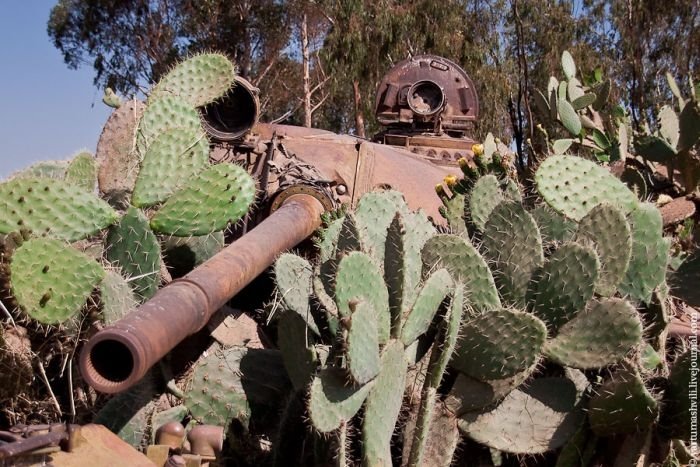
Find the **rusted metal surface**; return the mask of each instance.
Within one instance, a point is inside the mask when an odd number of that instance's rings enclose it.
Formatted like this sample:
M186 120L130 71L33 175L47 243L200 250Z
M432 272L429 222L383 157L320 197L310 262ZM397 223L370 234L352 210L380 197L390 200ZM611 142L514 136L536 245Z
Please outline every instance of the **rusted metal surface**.
M354 207L362 194L377 189L393 188L403 193L410 208L414 210L422 209L438 224L445 223L438 210L442 203L434 189L435 184L440 183L446 175L462 175L458 167L437 165L419 155L403 149L362 140L348 135L338 135L327 131L286 126L260 124L254 130L262 140L278 139L277 147L269 159L271 173L268 178L267 190L270 197L282 191L287 180L293 178L295 182L310 180L328 187L328 193L336 205L346 204ZM451 141L466 145L463 140L453 139ZM465 155L471 152L463 149Z
M157 428L155 440L157 445L167 445L173 449L177 449L181 447L186 435L184 426L180 422L172 421L174 422L169 422Z
M400 62L385 75L377 90L375 102L375 112L380 124L388 126L410 126L415 129L431 129L437 126L448 131L464 131L470 128L470 123L476 121L479 115L479 102L473 82L462 68L450 60L433 55L419 55Z
M190 444L190 453L201 456L206 459L214 459L222 452L225 435L224 427L211 425L197 425L192 428L186 436Z
M71 452L60 451L50 455L50 465L58 467L92 467L99 466L122 467L155 467L155 464L148 460L146 456L136 450L102 425L89 424L81 427L75 449Z
M319 225L323 208L320 202L311 195L298 195L290 198L277 210L255 228L193 271L163 288L151 299L117 323L99 332L88 341L80 356L81 373L87 382L98 391L116 393L129 388L144 376L148 369L185 338L205 326L212 314L268 267L281 252L291 248L312 234Z
M679 197L660 207L664 227L671 225L677 224L694 215L696 211L696 206L694 202L684 197Z
M203 127L212 138L216 141L230 142L239 140L246 135L257 122L260 108L258 96L259 90L241 76L235 76L235 84L225 96L213 103L206 106L202 109Z

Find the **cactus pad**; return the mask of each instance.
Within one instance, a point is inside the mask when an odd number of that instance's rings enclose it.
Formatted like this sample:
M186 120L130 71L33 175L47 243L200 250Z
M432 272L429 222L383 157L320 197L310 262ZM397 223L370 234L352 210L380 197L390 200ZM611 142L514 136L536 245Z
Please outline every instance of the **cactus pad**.
M299 256L287 253L282 253L275 263L274 269L276 284L284 305L286 309L297 313L307 324L311 330L318 335L320 335L318 328L311 314L310 305L310 301L312 290L312 276L313 272L311 264L305 259Z
M427 331L440 305L449 293L453 285L452 280L446 269L440 269L434 273L427 279L417 298L404 322L401 332L401 340L406 346L410 346L414 341Z
M164 96L152 102L149 102L142 115L139 123L136 140L136 146L141 159L145 156L147 149L157 138L160 134L169 129L178 128L197 133L201 131L200 117L196 110L186 101L181 98L173 96Z
M117 214L103 201L81 188L58 180L34 178L14 179L0 185L0 233L8 233L25 229L31 231L36 235L47 233L53 237L68 241L75 241L96 233L117 220Z
M464 194L457 194L450 199L443 199L444 207L441 212L446 219L452 233L458 235L466 235L467 231L465 221L465 206L466 200Z
M80 311L95 288L99 285L105 274L102 268L97 262L60 241L51 239L35 238L24 242L13 254L10 266L10 272L12 293L21 307L31 318L46 324L62 323Z
M294 312L288 310L283 312L277 326L278 344L287 373L293 385L296 390L301 390L308 384L316 370L317 364L316 354L312 346L313 342L306 323L301 316Z
M365 462L369 465L391 465L391 441L402 404L407 370L407 364L403 344L399 341L393 340L388 342L382 353L381 362L381 370L375 381L367 397L363 423L363 453Z
M102 307L102 315L104 323L108 325L112 324L122 318L137 306L138 303L128 282L116 271L108 270L102 282L99 287Z
M691 381L694 381L694 377L691 373L693 365L693 351L690 349L675 360L668 379L668 387L664 396L665 405L663 411L662 425L666 428L670 435L685 439L689 439L692 434L692 412L695 395L690 393L691 387Z
M631 255L632 243L630 228L623 213L613 205L601 204L591 210L580 222L576 236L576 240L582 243L591 242L600 260L600 271L595 286L596 293L603 296L610 296L614 294L627 269Z
M653 204L645 203L639 206L628 215L632 232L632 253L626 274L619 286L620 291L627 294L634 299L648 303L655 288L664 281L668 259L669 245L662 236L663 227L661 214Z
M469 210L472 222L479 230L483 230L486 223L493 209L503 201L503 195L497 177L489 174L479 178L473 186L469 200Z
M255 197L255 183L251 176L241 167L234 164L223 163L213 166L202 172L185 187L170 197L151 219L151 227L158 232L178 236L204 235L224 228L227 224L236 222L246 214Z
M464 238L453 235L442 234L432 237L425 244L422 251L424 269L430 271L437 268L446 268L454 280L464 284L468 302L475 309L480 312L500 308L501 304L491 272L483 259L472 245L467 242Z
M214 345L196 363L189 388L185 393L184 403L198 422L228 427L230 421L237 418L246 428L250 417L249 403L260 404L277 409L280 402L290 389L290 384L285 371L280 352L275 350L236 347L224 348Z
M536 172L535 179L539 193L552 208L572 219L579 221L594 207L602 202L607 202L618 206L626 210L633 209L638 203L635 195L618 179L607 170L591 161L573 156L553 156L545 159Z
M404 295L413 284L408 284L408 275L406 269L407 258L405 252L405 244L406 230L401 215L397 212L388 229L385 247L384 270L384 275L389 294L389 305L391 317L391 333L392 337L397 337L399 333L405 305L404 300ZM418 262L416 257L414 261Z
M514 389L518 387L531 375L534 370L534 366L528 369L508 378L483 382L459 372L450 392L445 399L445 405L451 412L458 416L470 411L481 410L491 405L495 402L501 400Z
M97 181L97 171L95 159L91 153L87 152L81 152L72 159L65 173L65 181L83 188L87 192L92 193L95 189Z
M340 261L337 270L335 292L337 306L340 315L344 317L351 317L350 302L357 300L366 300L377 316L377 326L380 343L386 343L390 333L391 318L388 306L388 292L380 270L372 261L370 257L360 252L351 252Z
M151 206L165 200L175 191L185 185L208 165L209 155L209 148L208 141L203 132L185 128L177 128L168 130L158 135L146 151L134 188L131 202L134 206L141 207Z
M396 213L399 212L403 215L409 211L401 193L393 190L386 190L366 193L362 196L355 211L355 218L365 251L377 261L380 262L384 260L384 249L388 229Z
M633 348L641 342L642 332L642 324L636 311L629 302L615 298L591 302L584 311L579 312L575 317L561 327L557 336L546 344L545 352L548 357L563 365L576 368L587 369L600 368L612 364L620 360Z
M534 296L533 311L545 322L554 334L565 323L581 310L592 296L600 267L598 257L592 248L583 246L576 243L568 243L563 245L550 256L543 268L538 280L532 285L532 292Z
M333 368L328 368L323 370L315 377L310 389L309 410L309 415L315 429L323 433L330 432L340 427L342 423L350 420L359 410L372 387L373 382L362 386L349 386L345 385L346 377L343 371Z
M217 231L208 235L188 237L171 237L161 240L161 245L164 261L167 265L172 277L180 277L186 274L196 267L205 262L223 249L225 244L224 231Z
M110 229L105 242L106 246L105 257L115 266L120 268L123 275L127 277L135 292L142 301L152 297L157 290L160 282L160 269L161 263L160 246L156 237L149 227L148 221L143 213L134 207L128 209L120 221Z
M588 413L591 428L598 436L606 436L616 434L630 434L644 430L652 424L658 415L658 403L645 387L639 375L626 369L622 369L616 373L597 390L597 394L589 400Z
M473 439L492 448L505 452L529 454L541 453L556 449L562 446L576 433L584 418L582 411L578 408L579 395L575 386L570 380L562 378L541 378L533 381L527 387L514 390L494 409L464 414L458 422L460 429Z
M566 242L572 239L577 229L577 223L550 208L545 204L540 204L533 209L530 213L537 223L542 239L543 244L550 243L561 243Z
M20 178L48 178L60 180L63 180L69 163L68 161L59 160L57 161L44 161L38 162L17 172L12 174L9 178L11 179Z
M212 53L204 53L192 57L178 64L163 77L150 93L149 102L162 97L171 95L178 96L184 99L193 107L199 107L210 103L221 97L230 89L233 84L236 70L232 62L224 54Z
M452 360L452 365L461 372L483 381L508 378L529 368L537 361L542 351L547 334L546 326L537 318L528 313L504 309L484 313L467 322L463 328L458 346Z
M352 377L357 384L365 384L374 378L379 372L380 361L377 316L374 310L367 301L361 301L355 305L351 318L351 323L347 338L347 366Z
M524 306L529 281L534 271L541 267L544 261L541 237L535 221L519 202L503 202L494 208L483 230L483 244L486 258L491 260L495 280L498 285L503 299L513 306Z

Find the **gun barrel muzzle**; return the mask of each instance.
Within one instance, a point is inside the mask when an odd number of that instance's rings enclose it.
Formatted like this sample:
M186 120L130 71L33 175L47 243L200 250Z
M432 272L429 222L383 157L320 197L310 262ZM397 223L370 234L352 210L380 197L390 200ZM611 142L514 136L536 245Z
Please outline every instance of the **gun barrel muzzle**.
M87 343L80 354L80 367L83 378L96 390L107 393L116 393L126 390L142 378L151 367L185 338L203 328L216 311L274 262L280 253L293 247L311 235L320 225L323 205L311 195L301 194L291 197L266 219L246 234L185 276L172 282L157 292L155 296L130 313L125 318L97 333Z

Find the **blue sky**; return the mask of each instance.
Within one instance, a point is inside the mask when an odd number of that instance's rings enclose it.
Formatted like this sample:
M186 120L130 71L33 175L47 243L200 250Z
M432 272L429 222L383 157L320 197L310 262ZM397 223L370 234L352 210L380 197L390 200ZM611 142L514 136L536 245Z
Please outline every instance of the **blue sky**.
M85 67L72 71L63 63L61 54L51 43L46 32L46 25L51 8L57 0L1 0L0 5L0 84L0 153L0 178L4 178L18 169L41 160L66 159L82 148L94 151L102 128L111 110L101 102L102 92L92 85L92 67Z

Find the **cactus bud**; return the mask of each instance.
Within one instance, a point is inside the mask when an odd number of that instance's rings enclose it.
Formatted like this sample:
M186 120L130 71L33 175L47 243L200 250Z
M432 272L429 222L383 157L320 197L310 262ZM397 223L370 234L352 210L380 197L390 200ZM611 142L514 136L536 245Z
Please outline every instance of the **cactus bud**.
M440 198L446 198L447 196L447 194L442 184L438 184L435 186L435 190L437 194Z
M478 157L483 155L484 153L484 148L483 144L476 144L472 145L472 151L474 155L474 156Z

